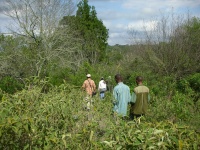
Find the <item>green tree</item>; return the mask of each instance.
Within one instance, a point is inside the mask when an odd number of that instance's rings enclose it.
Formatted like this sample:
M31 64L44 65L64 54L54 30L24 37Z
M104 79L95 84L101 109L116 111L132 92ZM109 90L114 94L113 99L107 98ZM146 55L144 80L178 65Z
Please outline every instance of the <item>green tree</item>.
M77 4L78 8L78 9L76 13L76 25L82 39L83 39L81 44L82 46L82 51L83 49L85 55L89 62L89 63L93 64L103 60L105 57L105 52L107 44L108 35L108 31L104 25L102 21L97 18L97 14L95 10L95 8L93 5L92 7L88 5L88 0L83 0Z
M185 40L187 47L184 47L187 49L189 57L190 57L190 68L194 71L192 72L196 71L199 72L200 70L200 65L199 67L200 61L200 18L194 17L193 18L192 17L186 25L185 23L184 29L186 36L185 35Z

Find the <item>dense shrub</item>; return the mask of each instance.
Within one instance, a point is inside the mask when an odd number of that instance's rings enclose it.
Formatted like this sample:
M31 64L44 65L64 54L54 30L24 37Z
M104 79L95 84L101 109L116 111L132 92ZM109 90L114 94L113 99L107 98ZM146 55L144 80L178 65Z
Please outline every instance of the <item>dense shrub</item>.
M9 76L5 76L7 77L3 77L0 81L0 88L7 93L13 94L14 93L19 90L21 90L24 86L24 85L21 81Z
M199 143L200 139L199 134L194 131L199 127L192 123L196 118L196 125L199 124L199 111L193 112L192 108L194 103L190 104L186 97L182 94L176 93L172 100L168 100L164 98L153 97L150 105L148 114L146 116L134 121L125 120L113 115L112 110L112 94L107 91L105 100L100 100L98 96L92 98L93 102L92 101L93 106L90 111L85 110L87 100L83 92L66 83L54 87L50 85L47 93L42 92L43 87L48 84L46 80L40 81L35 78L35 84L30 88L24 89L12 95L8 94L3 94L2 100L0 104L0 149L194 149L198 149L200 145Z
M190 86L195 92L199 92L200 90L200 73L195 73L197 74L190 75L188 79Z
M177 84L177 89L183 93L188 94L186 95L190 95L191 98L194 102L195 104L200 98L200 73L196 73L196 74L191 75L180 80Z

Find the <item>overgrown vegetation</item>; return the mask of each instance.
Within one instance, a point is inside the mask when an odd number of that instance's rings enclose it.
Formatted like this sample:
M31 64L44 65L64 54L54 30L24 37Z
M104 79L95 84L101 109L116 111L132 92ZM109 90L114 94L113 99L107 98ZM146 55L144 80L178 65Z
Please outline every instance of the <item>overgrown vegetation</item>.
M52 0L47 4L39 0L10 1L6 0L9 7L5 9L21 28L11 36L0 35L0 135L0 149L123 149L200 149L200 131L199 127L200 121L200 72L199 60L200 52L200 20L196 17L183 18L179 16L162 17L152 29L144 31L142 35L138 35L134 30L130 31L130 38L134 42L130 45L107 46L108 31L101 21L97 18L95 8L88 5L88 0L82 0L78 5L76 16L71 16L74 6L71 0L58 1ZM122 74L125 83L132 89L136 86L135 77L139 75L144 77L144 84L149 87L151 98L147 115L137 120L132 121L114 116L112 112L112 90L115 85L114 76L117 72ZM85 110L86 100L85 93L80 89L87 73L91 74L97 86L101 76L107 81L108 89L105 100L101 101L97 96L93 98L93 106L90 111Z
M159 98L153 95L147 116L143 117L138 120L132 121L124 120L112 115L112 96L108 91L106 94L106 99L102 101L97 97L93 97L93 106L90 111L85 110L86 105L85 94L80 90L66 83L56 87L49 84L47 80L40 81L36 79L33 80L31 88L28 84L25 89L14 94L3 94L3 95L0 105L1 112L0 127L0 138L1 140L0 149L85 149L194 149L198 150L200 145L199 126L199 108L200 104L198 101L195 106L190 99L183 94L176 92L172 100L163 97ZM43 89L47 89L48 86L48 92Z

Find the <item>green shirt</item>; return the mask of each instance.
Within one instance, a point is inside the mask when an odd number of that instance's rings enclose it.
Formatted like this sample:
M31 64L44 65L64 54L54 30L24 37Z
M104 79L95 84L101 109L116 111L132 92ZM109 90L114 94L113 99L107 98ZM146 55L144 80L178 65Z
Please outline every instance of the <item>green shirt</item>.
M143 85L138 85L135 89L134 87L134 92L132 93L131 102L134 103L135 103L135 104L131 106L131 112L134 114L146 114L148 107L148 102L150 101L149 88Z

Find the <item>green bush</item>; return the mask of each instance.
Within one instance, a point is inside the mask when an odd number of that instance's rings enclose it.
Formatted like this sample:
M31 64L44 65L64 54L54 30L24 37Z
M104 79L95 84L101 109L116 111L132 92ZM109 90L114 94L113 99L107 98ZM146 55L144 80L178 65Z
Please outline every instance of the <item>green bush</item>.
M200 73L196 73L192 75L191 75L180 80L177 84L177 89L183 93L184 93L190 96L194 103L196 103L200 98Z
M200 90L200 73L195 73L197 74L190 75L188 79L189 85L190 83L190 86L195 92L199 92Z
M8 76L4 77L0 80L0 87L2 90L3 91L7 93L12 94L19 90L22 90L24 86L24 84L20 82L21 81L15 79L15 78Z

